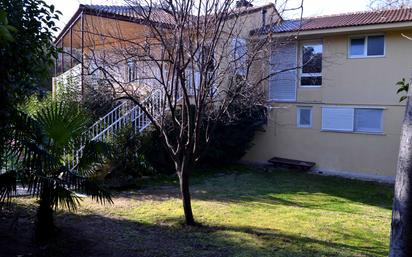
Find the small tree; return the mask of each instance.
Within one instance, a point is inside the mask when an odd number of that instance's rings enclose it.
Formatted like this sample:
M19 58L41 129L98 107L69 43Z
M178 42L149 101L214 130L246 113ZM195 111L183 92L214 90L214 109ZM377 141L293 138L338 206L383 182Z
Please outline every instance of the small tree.
M251 3L246 1L220 0L170 0L160 1L126 0L126 5L134 14L138 23L143 25L137 35L129 34L116 25L106 31L107 35L100 31L99 24L88 24L92 42L101 39L111 42L105 50L100 41L90 48L90 66L97 67L93 71L102 71L104 78L121 98L131 100L141 108L161 136L164 145L174 164L174 169L178 175L186 225L195 225L191 204L191 198L189 188L189 179L194 165L207 150L206 146L216 132L216 124L239 114L231 107L235 101L241 101L246 105L264 106L266 103L265 90L262 86L264 81L276 74L264 75L259 65L269 65L269 57L274 41L270 34L247 41L250 31L242 25L254 22L248 19L248 13ZM261 14L254 20L256 27L279 22L278 11L273 13ZM148 104L144 97L159 90L161 93L160 102ZM125 80L123 74L123 66L127 71ZM167 133L169 129L175 133ZM205 133L201 133L203 126Z

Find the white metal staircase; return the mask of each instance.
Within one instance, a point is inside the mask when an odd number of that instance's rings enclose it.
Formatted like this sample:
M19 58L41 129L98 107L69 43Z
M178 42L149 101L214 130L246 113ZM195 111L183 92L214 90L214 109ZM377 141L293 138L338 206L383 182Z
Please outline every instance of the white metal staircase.
M123 102L93 124L84 134L77 149L65 154L64 161L70 170L76 169L81 157L82 156L86 141L101 141L106 142L111 140L121 129L130 124L132 125L136 132L141 132L147 128L151 123L151 122L146 113L137 105L130 101L123 101ZM142 103L148 112L154 117L161 114L163 110L163 92L160 90L154 90Z

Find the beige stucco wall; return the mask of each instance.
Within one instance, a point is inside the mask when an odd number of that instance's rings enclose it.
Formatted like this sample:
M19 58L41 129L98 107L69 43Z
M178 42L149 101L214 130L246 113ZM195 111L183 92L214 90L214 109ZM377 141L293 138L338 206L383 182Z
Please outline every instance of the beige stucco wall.
M380 31L385 34L386 46L386 57L353 59L348 58L348 45L349 37L357 34L337 34L312 38L323 41L323 85L318 88L307 88L297 87L297 101L292 103L270 103L273 108L269 113L268 123L264 132L259 132L254 141L254 145L243 159L247 161L264 162L275 156L316 162L319 170L331 171L358 172L373 175L394 176L400 139L401 124L404 111L404 105L399 103L399 97L396 93L395 83L404 77L409 78L412 68L412 42L403 37L402 34L411 35L412 29L401 31ZM372 134L329 132L321 131L321 107L327 105L367 106L384 108L384 134ZM297 115L296 106L312 106L313 110L312 128L297 128L296 123ZM363 32L359 34L367 34L372 32Z

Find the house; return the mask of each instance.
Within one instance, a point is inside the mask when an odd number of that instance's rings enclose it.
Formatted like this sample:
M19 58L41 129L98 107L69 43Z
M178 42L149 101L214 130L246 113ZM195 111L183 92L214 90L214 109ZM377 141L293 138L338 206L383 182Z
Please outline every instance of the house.
M141 56L157 52L160 59L163 50L158 38L153 38L150 30L145 23L148 11L141 7L127 5L123 6L103 5L80 5L77 11L62 30L55 40L55 45L63 49L56 61L52 90L56 92L73 83L82 96L87 93L86 85L93 85L97 87L98 82L104 78L100 66L109 69L111 74L116 74L114 79L118 82L136 88L138 84L152 84L161 75L148 60L138 60ZM231 28L230 21L236 19L235 31L231 33L237 37L235 44L244 46L251 30L256 29L281 19L273 4L255 7L247 5L248 1L238 1L240 6L229 10L227 26ZM161 9L150 8L150 18L151 22L158 24L160 28L165 28L165 34L174 32L167 29L172 26L174 22L170 14ZM191 75L196 80L196 71L188 71ZM133 52L138 48L140 52ZM68 84L68 77L72 80Z
M270 36L272 44L267 50L268 56L251 67L257 79L269 76L264 82L268 98L268 121L265 131L257 134L253 146L243 159L249 162L265 163L273 156L317 162L316 170L326 173L391 180L395 173L400 138L401 124L405 107L396 93L395 83L403 78L409 78L412 68L412 41L406 37L412 36L412 9L395 9L306 18L302 20L283 20L273 5L269 4L261 7L242 6L237 9L234 15L243 19L234 45L244 46ZM80 5L78 10L56 40L56 44L64 49L66 53L61 53L56 64L56 74L53 85L54 93L65 86L68 77L76 77L74 83L83 96L86 92L85 84L95 85L98 89L102 74L97 67L106 65L97 57L109 55L116 65L108 67L117 75L111 79L130 85L130 90L134 90L137 85L155 85L155 79L161 75L139 60L121 59L128 47L126 42L142 45L139 51L162 52L158 45L152 39L135 9L125 6L110 6ZM166 27L173 22L164 11L156 10L152 17L154 22ZM197 75L195 70L188 73L193 84L192 89L196 88ZM98 124L97 136L108 129ZM103 120L113 120L110 112Z
M142 131L151 124L162 124L171 110L180 109L183 103L192 104L198 100L196 93L202 85L204 90L200 102L213 105L217 98L219 86L235 79L243 73L246 53L246 41L250 31L272 23L280 18L273 4L256 7L251 6L247 1L238 1L235 6L229 0L221 6L214 5L199 16L181 10L176 12L165 2L160 5L142 6L137 4L121 6L80 5L78 10L55 40L55 44L63 49L56 61L52 90L54 94L69 91L83 100L94 98L99 94L115 95L117 99L133 96L134 102L119 100L116 106L94 123L84 135L90 140L106 140L113 136L122 126L131 122L136 130ZM67 154L66 162L75 167L83 148L80 144L77 151ZM213 81L213 83L205 83L201 85L202 81ZM227 69L234 76L227 76ZM217 30L216 35L210 32ZM176 49L183 49L177 53Z
M393 179L395 174L400 140L400 135L405 106L399 102L400 96L396 94L396 82L403 78L410 78L412 70L412 41L407 37L412 35L412 9L394 9L390 10L363 12L307 18L301 21L295 20L285 20L278 24L273 24L251 32L251 37L260 37L270 33L276 38L281 38L279 45L272 50L271 59L264 72L269 73L294 67L300 67L274 76L266 83L270 108L266 131L257 135L253 147L244 158L246 161L265 162L272 156L317 162L317 170L328 173L370 178Z

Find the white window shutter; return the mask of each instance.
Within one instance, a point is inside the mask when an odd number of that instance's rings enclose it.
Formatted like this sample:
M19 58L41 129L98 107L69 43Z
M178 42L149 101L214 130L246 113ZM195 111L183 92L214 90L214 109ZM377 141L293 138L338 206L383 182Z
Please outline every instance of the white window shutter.
M341 131L348 131L352 132L354 128L354 108L338 107L323 107L322 112L322 130Z
M276 74L269 78L269 100L290 101L296 101L296 86L297 74L296 70L297 64L297 47L295 42L288 42L290 43L285 43L279 46L274 47L270 59L270 66L269 75ZM289 71L280 72L280 71L290 69Z

